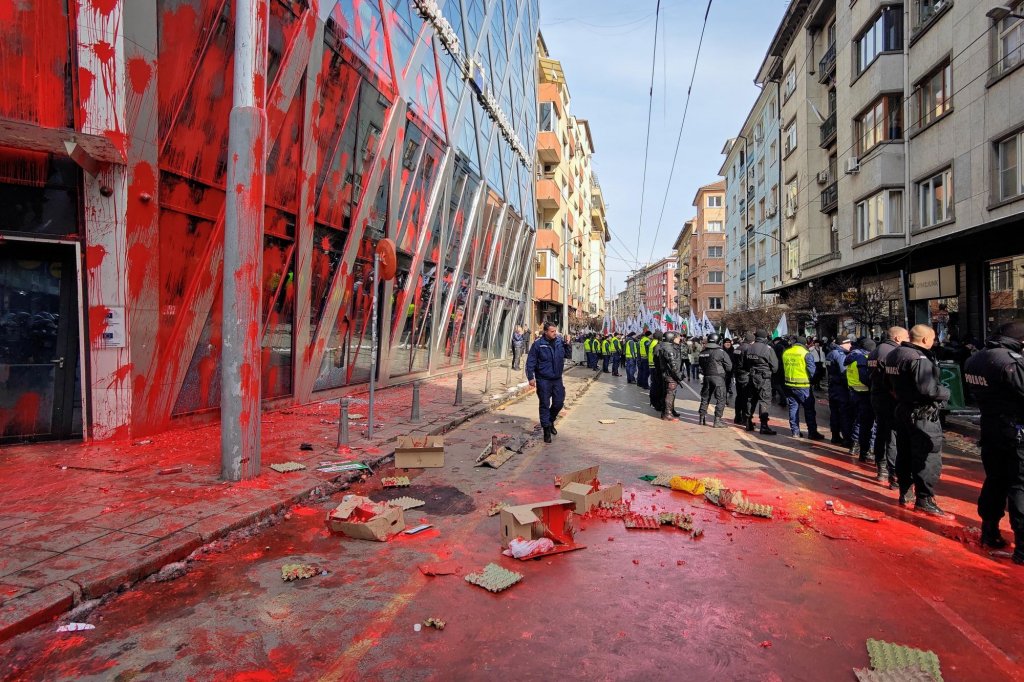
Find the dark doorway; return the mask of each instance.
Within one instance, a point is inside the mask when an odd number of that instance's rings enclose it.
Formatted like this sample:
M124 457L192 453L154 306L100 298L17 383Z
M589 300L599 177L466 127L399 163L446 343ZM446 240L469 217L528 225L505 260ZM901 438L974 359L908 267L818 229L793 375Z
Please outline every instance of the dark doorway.
M70 245L6 239L0 242L0 442L64 439L82 435L82 420L80 395L78 289L74 247Z

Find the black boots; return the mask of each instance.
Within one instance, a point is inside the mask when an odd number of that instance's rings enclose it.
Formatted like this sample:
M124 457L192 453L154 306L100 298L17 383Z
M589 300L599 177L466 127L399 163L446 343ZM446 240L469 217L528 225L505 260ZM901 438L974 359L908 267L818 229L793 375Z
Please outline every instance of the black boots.
M549 426L543 426L543 439L545 443L552 443L552 428Z
M755 427L753 422L752 419L748 419L745 429L747 432L751 432L755 431Z
M913 488L909 488L906 490L900 492L898 504L903 507L904 507L910 504L910 502L913 497Z
M980 543L985 546L995 549L1001 549L1008 544L1001 534L998 527L998 523L991 523L983 520L981 527L981 532Z
M681 413L673 409L671 412L672 416L678 418L681 416Z
M558 432L553 422L552 424L549 428L552 435L556 435L559 433Z
M813 441L824 441L826 437L819 432L814 431L809 433L808 438Z
M763 435L775 435L778 433L772 429L766 424L762 424L760 428L759 433Z
M706 415L704 414L699 414L699 424L703 426L706 426Z
M945 517L946 513L936 504L934 497L919 497L916 498L915 505L915 510L921 512L934 516L941 517Z

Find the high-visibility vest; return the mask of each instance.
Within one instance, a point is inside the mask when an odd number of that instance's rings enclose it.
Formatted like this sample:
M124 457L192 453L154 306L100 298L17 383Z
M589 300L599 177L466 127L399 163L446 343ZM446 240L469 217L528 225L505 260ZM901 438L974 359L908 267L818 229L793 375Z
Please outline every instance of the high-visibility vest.
M655 339L650 344L647 357L649 365L652 369L655 365L654 358L655 349L660 341Z
M632 339L625 341L625 357L628 359L632 359L636 357L638 353L638 345L636 341Z
M649 350L649 346L652 341L650 337L644 336L639 341L639 352L641 357L646 359L648 355Z
M612 349L614 353L619 353L622 349L622 343L617 337L612 339Z
M591 352L591 339L587 337L584 341L584 351L588 353Z
M787 387L798 388L810 388L810 376L808 375L805 358L809 351L804 347L799 345L794 345L784 351L782 355L782 361L784 373L784 382Z
M846 367L846 377L849 388L856 392L867 392L870 388L860 380L859 367L858 363L856 361L860 357L852 359Z
M604 339L601 343L601 351L603 355L608 355L610 351L610 346L609 339Z

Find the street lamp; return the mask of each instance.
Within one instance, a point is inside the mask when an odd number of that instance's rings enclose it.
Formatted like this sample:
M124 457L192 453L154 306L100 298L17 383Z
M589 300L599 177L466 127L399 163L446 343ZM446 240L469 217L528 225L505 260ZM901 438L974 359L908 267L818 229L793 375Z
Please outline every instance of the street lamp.
M1024 19L1024 15L1016 13L1013 8L1007 5L1001 5L993 8L986 12L986 16L994 21L999 22L1006 18Z

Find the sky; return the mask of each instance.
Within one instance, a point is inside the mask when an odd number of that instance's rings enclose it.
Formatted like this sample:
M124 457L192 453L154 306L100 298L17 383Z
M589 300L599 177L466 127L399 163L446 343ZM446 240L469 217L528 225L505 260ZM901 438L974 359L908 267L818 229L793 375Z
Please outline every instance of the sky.
M541 30L552 58L562 61L571 100L570 113L589 121L595 144L594 164L608 208L608 222L612 237L607 260L611 297L623 289L628 270L670 254L683 223L696 214L692 204L697 187L717 181L725 141L737 134L759 92L753 81L788 3L784 0L713 0L701 51L671 187L666 189L707 2L703 0L661 0L646 183L643 179L656 0L541 0Z

